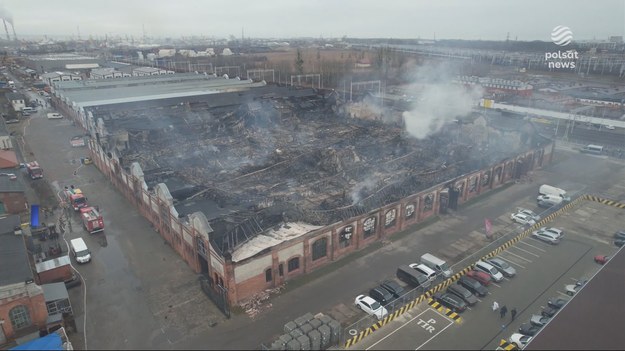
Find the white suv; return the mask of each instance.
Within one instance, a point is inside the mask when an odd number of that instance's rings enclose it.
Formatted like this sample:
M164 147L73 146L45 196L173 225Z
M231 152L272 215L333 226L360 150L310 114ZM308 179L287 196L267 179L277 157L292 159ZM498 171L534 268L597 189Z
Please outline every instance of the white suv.
M511 220L517 223L524 225L533 225L536 223L534 219L530 216L526 214L519 212L511 215Z
M484 272L490 275L492 279L496 282L498 282L502 281L504 277L502 273L498 271L495 267L488 263L480 260L476 263L475 268L476 270Z
M432 282L437 279L436 278L436 272L427 266L423 264L422 264L412 263L414 264L409 264L409 267L414 269L421 273L422 273L427 276L430 281Z

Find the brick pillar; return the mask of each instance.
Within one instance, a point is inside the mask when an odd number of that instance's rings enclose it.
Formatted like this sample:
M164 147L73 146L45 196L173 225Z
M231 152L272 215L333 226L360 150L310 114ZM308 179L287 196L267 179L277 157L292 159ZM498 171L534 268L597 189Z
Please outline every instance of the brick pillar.
M310 248L310 242L308 238L304 240L303 245L303 257L302 261L303 266L302 269L304 274L308 273L308 265L311 259Z

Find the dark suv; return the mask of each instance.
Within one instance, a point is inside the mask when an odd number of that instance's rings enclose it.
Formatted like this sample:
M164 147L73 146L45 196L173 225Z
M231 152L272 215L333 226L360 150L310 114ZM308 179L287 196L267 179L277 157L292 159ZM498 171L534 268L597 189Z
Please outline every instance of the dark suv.
M462 276L458 281L458 285L459 284L467 289L476 295L480 297L485 297L488 293L488 289L486 288L476 280L472 278L466 276Z
M476 296L463 286L456 284L452 284L447 288L447 292L456 296L463 300L467 305L471 306L475 305L478 301Z
M433 297L434 300L438 302L442 305L448 308L457 313L461 313L466 310L467 306L463 300L456 296L452 294L448 293L436 293Z
M381 286L382 287L388 291L396 298L398 298L402 296L405 292L403 287L395 281L391 280L387 280L382 283Z
M369 291L369 296L376 300L377 301L382 305L386 305L393 300L394 300L394 296L387 290L381 286L379 286L374 288Z

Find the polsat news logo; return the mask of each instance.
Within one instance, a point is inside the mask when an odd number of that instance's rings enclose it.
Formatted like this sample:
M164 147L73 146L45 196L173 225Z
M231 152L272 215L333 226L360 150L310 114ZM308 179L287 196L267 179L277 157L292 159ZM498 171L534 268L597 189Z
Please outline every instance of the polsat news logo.
M574 69L576 68L576 60L579 58L576 50L570 49L572 50L562 51L560 50L552 52L545 52L545 59L550 69L559 69L563 68ZM554 28L551 33L551 39L554 44L564 47L570 44L573 38L573 34L570 28L565 26L559 25Z

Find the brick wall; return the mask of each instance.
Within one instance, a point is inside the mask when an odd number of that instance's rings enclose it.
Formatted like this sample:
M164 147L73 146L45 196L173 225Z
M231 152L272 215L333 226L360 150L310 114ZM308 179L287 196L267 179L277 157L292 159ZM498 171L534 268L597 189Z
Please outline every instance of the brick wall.
M46 325L48 314L43 293L30 297L26 294L24 294L10 298L0 300L0 318L5 321L2 327L4 331L7 341L23 336L21 330L14 330L14 329L9 316L11 309L20 305L24 305L28 308L32 325L39 329L46 329ZM23 328L23 331L32 332L32 328Z

